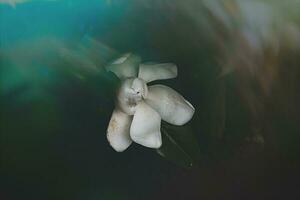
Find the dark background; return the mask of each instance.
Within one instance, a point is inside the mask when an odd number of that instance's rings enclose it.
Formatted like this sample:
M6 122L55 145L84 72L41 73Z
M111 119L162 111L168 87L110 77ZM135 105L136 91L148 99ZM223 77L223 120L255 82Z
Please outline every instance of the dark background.
M235 15L237 11L228 12L229 20L235 25L229 26L215 13L213 7L204 7L202 2L188 1L147 1L75 2L69 1L49 3L36 1L32 3L20 4L15 9L5 5L0 5L1 45L1 122L1 188L0 199L6 200L25 199L117 199L296 199L300 199L299 168L299 85L299 49L285 25L293 23L293 27L298 30L297 18L280 18L279 26L269 38L276 38L267 44L262 37L260 50L243 37L245 22ZM100 42L110 49L101 61L94 63L100 68L118 53L132 52L141 56L144 61L173 62L178 65L178 78L162 82L176 89L195 106L196 112L192 121L188 124L195 134L201 150L200 162L190 169L185 169L163 158L153 150L134 144L123 153L117 153L109 145L106 139L106 130L113 107L113 92L114 76L92 73L76 68L77 62L69 63L56 54L49 36L54 37L71 49L83 44L87 35ZM229 65L232 70L224 74ZM91 51L96 50L89 45ZM280 45L274 48L275 43Z

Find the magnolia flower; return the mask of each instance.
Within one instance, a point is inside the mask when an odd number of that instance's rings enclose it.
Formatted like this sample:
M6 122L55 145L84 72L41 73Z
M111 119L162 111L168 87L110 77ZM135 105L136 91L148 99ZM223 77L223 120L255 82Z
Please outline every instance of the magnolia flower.
M116 105L111 117L107 131L107 138L110 144L116 151L121 152L128 148L133 141L141 145L151 148L158 148L162 145L162 141L160 129L162 120L174 125L182 125L188 122L192 117L195 110L193 106L178 93L169 87L162 85L155 85L147 86L147 83L156 80L175 78L177 75L177 66L171 63L153 64L143 64L138 56L131 54L126 54L105 68L114 73L121 79L121 85L117 92Z

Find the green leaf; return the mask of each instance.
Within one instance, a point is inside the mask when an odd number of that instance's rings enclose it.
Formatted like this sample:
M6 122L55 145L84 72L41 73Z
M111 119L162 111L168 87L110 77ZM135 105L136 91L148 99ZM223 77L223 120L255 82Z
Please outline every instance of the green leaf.
M168 160L182 167L186 168L190 168L198 164L200 160L200 149L196 138L190 126L189 125L179 126L174 126L163 122L161 127L162 137L162 147L157 150L157 152Z

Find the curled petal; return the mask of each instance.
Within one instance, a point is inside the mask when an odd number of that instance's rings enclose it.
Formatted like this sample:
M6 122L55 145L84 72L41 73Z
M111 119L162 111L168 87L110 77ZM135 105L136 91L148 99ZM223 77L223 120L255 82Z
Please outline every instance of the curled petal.
M142 99L142 88L136 87L140 85L137 85L137 86L133 88L133 83L135 79L136 78L130 78L123 80L121 86L117 92L116 97L117 95L117 100L116 105L120 110L129 115L133 115L135 113L137 102L141 101ZM135 91L135 89L140 89L137 91ZM140 91L139 93L136 92Z
M138 56L130 53L126 53L128 54L125 54L116 60L111 64L107 66L106 65L106 70L114 73L121 79L132 77L136 77L138 73L138 67L141 61L141 58Z
M110 120L109 125L107 131L107 138L110 144L116 151L121 152L128 148L132 142L129 131L130 131L130 125L132 121L132 116L130 116L117 109L115 109Z
M142 100L137 106L136 111L133 118L132 124L130 130L130 135L133 141L144 146L151 148L158 148L161 146L162 142L160 128L161 122L161 118L157 112L144 102Z
M177 75L177 67L175 64L171 63L163 63L159 64L140 64L138 77L142 79L146 82L150 82L155 80L159 80L166 79L175 78Z
M145 82L143 82L145 81L139 78L135 78L132 83L131 89L132 88L137 94L141 94L143 98L146 98L148 93L148 88Z
M182 125L186 123L191 119L193 115L195 110L193 106L186 100L181 95L171 88L163 85L155 85L147 87L149 90L147 99L145 100L147 104L148 104L158 112L163 120L169 123L176 125Z

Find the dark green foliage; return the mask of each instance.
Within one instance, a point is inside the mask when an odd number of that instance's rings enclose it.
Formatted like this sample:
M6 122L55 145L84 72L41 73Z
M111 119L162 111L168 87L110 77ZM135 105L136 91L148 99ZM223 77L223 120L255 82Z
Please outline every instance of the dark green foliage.
M182 126L176 126L168 124L163 122L161 127L162 137L162 147L157 150L160 155L182 167L189 168L194 167L192 166L197 165L200 160L200 149L195 136L189 124Z

